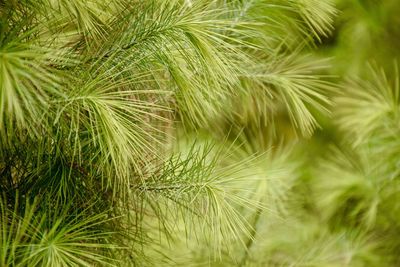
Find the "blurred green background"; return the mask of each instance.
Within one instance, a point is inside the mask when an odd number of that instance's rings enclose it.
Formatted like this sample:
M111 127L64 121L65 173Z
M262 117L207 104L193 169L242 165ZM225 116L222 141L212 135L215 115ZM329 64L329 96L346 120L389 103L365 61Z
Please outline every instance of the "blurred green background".
M268 179L264 188L257 185L269 209L265 212L250 216L256 230L255 240L247 240L245 251L239 244L238 249L224 251L221 259L216 260L209 266L321 266L325 267L354 266L400 266L400 260L400 176L400 101L398 60L400 52L400 0L338 0L334 1L316 1L310 5L318 6L328 2L337 8L331 30L306 43L299 54L308 54L315 60L328 58L328 67L321 72L335 87L328 92L332 103L327 113L312 111L320 125L311 136L305 137L291 126L286 112L275 114L273 127L255 119L259 114L255 107L237 132L229 128L233 137L239 135L249 153L267 153L268 157L259 165ZM206 266L205 251L193 244L192 251L198 259L199 266ZM182 262L193 264L192 254ZM301 37L301 32L288 32ZM297 47L298 43L294 41L293 47Z

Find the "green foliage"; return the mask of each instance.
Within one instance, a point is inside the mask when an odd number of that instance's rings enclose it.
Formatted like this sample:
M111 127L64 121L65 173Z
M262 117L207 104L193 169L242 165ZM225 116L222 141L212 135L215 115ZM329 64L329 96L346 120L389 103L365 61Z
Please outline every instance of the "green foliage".
M170 0L97 0L13 0L0 3L0 266L399 266L400 243L396 237L400 233L399 170L400 134L399 69L393 62L398 34L397 1L265 0Z
M25 204L19 205L17 201L11 204L7 204L3 197L0 202L1 218L2 222L1 227L1 252L0 262L2 266L93 266L93 264L111 265L115 266L116 261L105 254L105 250L116 249L116 246L108 243L109 238L113 233L109 231L103 225L108 221L106 212L95 214L90 214L87 209L79 213L76 211L72 210L71 204L49 199L38 203L37 197L31 204L27 199Z

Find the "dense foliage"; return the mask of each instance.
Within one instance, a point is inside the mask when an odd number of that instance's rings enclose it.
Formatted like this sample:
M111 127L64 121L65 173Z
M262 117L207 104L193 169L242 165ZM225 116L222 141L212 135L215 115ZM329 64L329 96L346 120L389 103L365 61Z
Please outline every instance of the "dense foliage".
M400 262L400 84L397 61L400 32L398 28L400 4L397 0L144 0L0 0L0 266L356 266L398 266Z

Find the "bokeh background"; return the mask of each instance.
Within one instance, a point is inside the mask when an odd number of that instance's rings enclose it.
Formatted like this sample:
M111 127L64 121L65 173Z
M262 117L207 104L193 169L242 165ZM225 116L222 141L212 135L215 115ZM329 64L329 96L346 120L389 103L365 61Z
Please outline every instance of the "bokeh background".
M210 266L400 266L399 182L400 166L400 126L399 77L398 62L400 51L400 2L396 0L339 0L334 1L307 1L314 8L326 12L319 17L312 15L312 19L324 21L331 26L326 31L310 26L318 33L304 38L303 32L286 26L285 34L289 35L286 49L301 56L308 55L300 61L312 60L317 73L321 74L321 79L331 82L332 87L326 88L331 102L326 112L311 111L316 118L319 126L312 134L303 133L291 123L286 109L277 107L264 113L273 115L271 120L260 117L257 100L239 100L235 106L243 116L234 117L236 128L227 119L225 132L230 131L231 137L242 142L246 154L261 153L261 161L248 169L261 168L260 176L267 179L253 187L247 185L267 205L267 211L260 211L248 216L255 229L255 239L246 239L246 250L239 244L236 249L223 251ZM212 259L216 255L194 244L189 254L183 253L183 263L193 264L193 256L200 266L206 266L205 254ZM208 138L215 135L217 126L211 131L205 131ZM299 50L299 40L303 40L304 44ZM293 63L294 57L285 63ZM331 23L327 17L333 18Z

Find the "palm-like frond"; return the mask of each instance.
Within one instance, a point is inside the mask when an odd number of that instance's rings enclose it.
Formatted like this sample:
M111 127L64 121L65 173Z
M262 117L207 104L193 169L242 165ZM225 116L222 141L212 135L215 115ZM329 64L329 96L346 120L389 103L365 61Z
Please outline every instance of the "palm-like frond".
M233 18L229 18L229 10L222 8L216 8L207 1L197 1L190 6L182 4L178 1L150 1L145 3L138 3L131 5L125 16L115 22L115 27L122 30L115 33L115 37L110 45L113 50L122 50L124 54L130 57L143 59L142 64L162 66L167 72L168 78L177 87L173 87L180 114L194 124L205 125L209 114L217 114L226 96L231 93L230 86L238 81L238 75L245 70L240 64L251 62L247 55L242 51L242 47L253 47L250 43L245 41L244 37L257 34L250 29L250 22L239 22L234 28L232 24ZM141 9L142 13L130 12L135 9Z
M49 101L50 97L64 95L60 89L62 81L57 73L57 69L50 67L51 64L57 64L57 56L53 56L51 52L44 49L27 44L7 43L2 46L0 56L1 103L0 105L1 115L0 119L2 124L13 129L13 124L16 129L29 129L30 133L40 134L39 124L44 122L44 115L49 107ZM3 133L7 130L5 126L1 128Z
M104 231L100 226L108 221L106 213L88 216L88 214L74 214L68 206L62 205L58 202L49 203L50 199L40 203L38 199L31 205L27 199L26 204L8 203L2 198L0 202L0 207L2 223L1 224L0 242L2 252L0 258L1 264L5 266L34 266L38 265L45 266L93 266L93 264L114 265L116 262L104 253L108 250L117 248L113 245L108 243L108 238L113 233ZM24 211L23 215L18 215L22 205ZM9 206L15 206L14 210L10 209ZM50 207L53 209L49 211L45 209Z
M260 87L262 91L254 95L256 106L260 106L266 102L271 106L263 111L266 117L271 116L267 114L275 111L270 107L279 104L284 105L294 126L305 136L310 136L318 124L312 113L312 108L323 113L329 113L328 108L332 103L328 96L329 92L333 89L333 85L325 80L323 75L317 72L327 68L327 61L316 61L311 63L303 57L298 58L295 55L287 56L274 55L269 61L269 63L261 68L261 72L254 70L250 76L244 77L255 81L255 85Z
M123 192L134 173L139 174L141 166L148 160L158 156L156 147L160 146L164 128L159 127L168 120L168 108L162 103L157 103L156 97L163 93L158 90L142 88L137 80L150 76L145 73L132 74L132 70L128 68L114 75L110 69L103 71L99 69L105 66L100 66L97 70L81 73L81 78L72 81L72 87L65 98L53 100L57 108L53 112L55 120L53 122L67 138L77 163L87 162L92 168L91 172L102 177L115 177L116 179L107 179L103 181L105 187L113 186L114 192L118 191ZM90 154L90 159L83 157Z
M274 151L270 148L267 152L255 151L245 143L241 146L235 143L226 146L230 149L217 150L218 159L208 153L204 154L204 149L208 149L207 145L199 150L189 146L189 150L181 155L179 168L174 168L174 173L168 176L171 181L157 178L155 182L150 179L146 180L138 192L152 201L151 207L157 207L157 210L165 210L168 215L162 214L157 216L165 223L181 235L171 235L171 241L178 250L170 252L171 256L170 264L182 266L195 263L202 264L236 264L247 261L247 253L253 246L257 246L256 237L265 218L280 218L281 214L286 214L286 203L291 186L297 177L296 170L298 164L290 160L290 148ZM200 172L200 177L196 177L198 172L192 173L186 170L195 170L201 165L195 164L199 159L206 173ZM176 204L170 205L165 205L165 198L171 199L171 204L176 202L182 206L179 213L175 215ZM244 135L234 139L239 142L244 141ZM194 222L193 216L199 216L200 221ZM241 227L239 231L233 232L235 227ZM173 175L179 175L180 179L173 178ZM172 214L172 223L167 220ZM237 225L236 219L244 225ZM233 227L225 229L229 224ZM219 249L217 255L215 248ZM226 246L227 241L230 245Z
M240 186L248 177L250 183L252 177L241 176L241 170L246 166L245 162L234 165L221 165L221 151L212 151L209 144L202 147L193 146L185 153L172 156L159 167L152 171L150 176L141 183L132 187L139 200L144 201L143 206L149 208L158 218L168 232L180 230L178 222L182 222L188 233L189 237L193 235L189 229L196 229L200 237L208 239L215 253L221 250L228 240L235 238L242 243L244 238L249 236L251 227L245 218L241 213L241 209L253 210L257 208L264 209L257 199L251 200L243 193L248 191Z
M316 38L320 40L320 35L327 37L333 29L333 19L337 13L337 11L334 5L334 1L330 0L325 1L311 0L290 0L289 3L295 7L301 17L308 27L312 32Z

